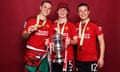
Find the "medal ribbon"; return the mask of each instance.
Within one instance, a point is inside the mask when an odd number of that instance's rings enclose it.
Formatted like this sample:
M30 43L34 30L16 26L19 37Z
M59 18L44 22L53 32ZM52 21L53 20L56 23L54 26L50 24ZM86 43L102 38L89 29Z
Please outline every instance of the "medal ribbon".
M40 17L41 16L37 15L37 18L35 26L38 26L39 25ZM41 27L45 26L46 22L46 20L44 20L42 24L42 25L39 26Z
M63 67L63 71L67 71L67 45L65 48L65 57ZM57 30L59 34L63 35L66 23L63 24L61 31L60 30L60 25L61 24L57 23L57 29L59 30Z
M66 23L63 24L61 31L60 30L60 24L58 22L57 27L58 30L57 30L59 34L63 35L65 26Z
M84 45L83 44L85 33L85 31L87 27L89 21L90 21L89 17L85 22L85 25L82 32L82 22L80 20L79 27L79 37L81 38L80 42L80 46Z

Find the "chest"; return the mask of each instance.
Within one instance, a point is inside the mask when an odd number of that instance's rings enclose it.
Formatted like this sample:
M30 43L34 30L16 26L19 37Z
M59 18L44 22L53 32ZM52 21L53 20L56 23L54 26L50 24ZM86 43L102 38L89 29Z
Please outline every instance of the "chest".
M71 32L71 27L70 26L66 24L65 26L63 25L59 25L59 28L56 24L53 29L54 29L54 33L56 33L58 31L61 33L63 33L63 36L70 36Z
M36 30L34 34L34 35L39 36L48 36L49 32L50 25L47 23L42 27L38 28L37 32ZM41 25L41 24L42 23L38 24Z
M84 34L84 38L87 39L94 38L96 35L95 29L91 26L87 25L89 26L86 26ZM79 39L80 38L82 37L78 35L81 34L79 33L83 34L84 24L81 28L81 33L78 25L78 27L76 28Z

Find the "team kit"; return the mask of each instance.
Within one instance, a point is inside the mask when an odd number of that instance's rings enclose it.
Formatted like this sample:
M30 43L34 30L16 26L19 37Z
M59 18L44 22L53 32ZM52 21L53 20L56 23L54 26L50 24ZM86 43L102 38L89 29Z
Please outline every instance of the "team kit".
M27 19L24 24L22 35L26 45L25 46L24 65L24 72L98 72L104 65L104 54L105 50L104 35L101 26L97 25L97 23L92 21L89 16L90 12L89 5L86 3L80 3L76 8L76 12L78 15L80 19L80 21L75 24L72 23L69 19L70 10L68 5L66 3L62 3L62 2L57 5L56 13L57 17L55 20L56 21L51 21L51 20L47 18L50 14L52 9L52 2L48 0L45 0L41 2L40 6L40 10L38 14L32 17Z

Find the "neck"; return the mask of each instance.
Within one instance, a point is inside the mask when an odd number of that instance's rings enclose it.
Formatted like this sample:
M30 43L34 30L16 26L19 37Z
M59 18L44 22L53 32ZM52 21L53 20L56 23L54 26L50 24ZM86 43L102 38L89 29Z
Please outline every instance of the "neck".
M41 12L39 15L40 20L44 20L43 21L47 19L46 15L45 17Z
M90 21L90 18L86 18L86 19L81 20L82 24L85 24Z
M59 24L63 24L67 22L67 18L65 17L63 18L58 18L58 22Z

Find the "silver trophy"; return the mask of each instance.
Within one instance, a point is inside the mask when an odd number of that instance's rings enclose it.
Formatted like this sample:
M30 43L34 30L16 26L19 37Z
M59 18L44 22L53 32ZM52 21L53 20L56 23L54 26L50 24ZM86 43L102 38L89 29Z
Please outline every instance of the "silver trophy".
M62 38L61 34L56 33L53 37L53 41L54 45L53 52L55 52L55 57L54 62L58 63L62 63L63 61L62 51L64 50L63 43L62 42L63 38Z

